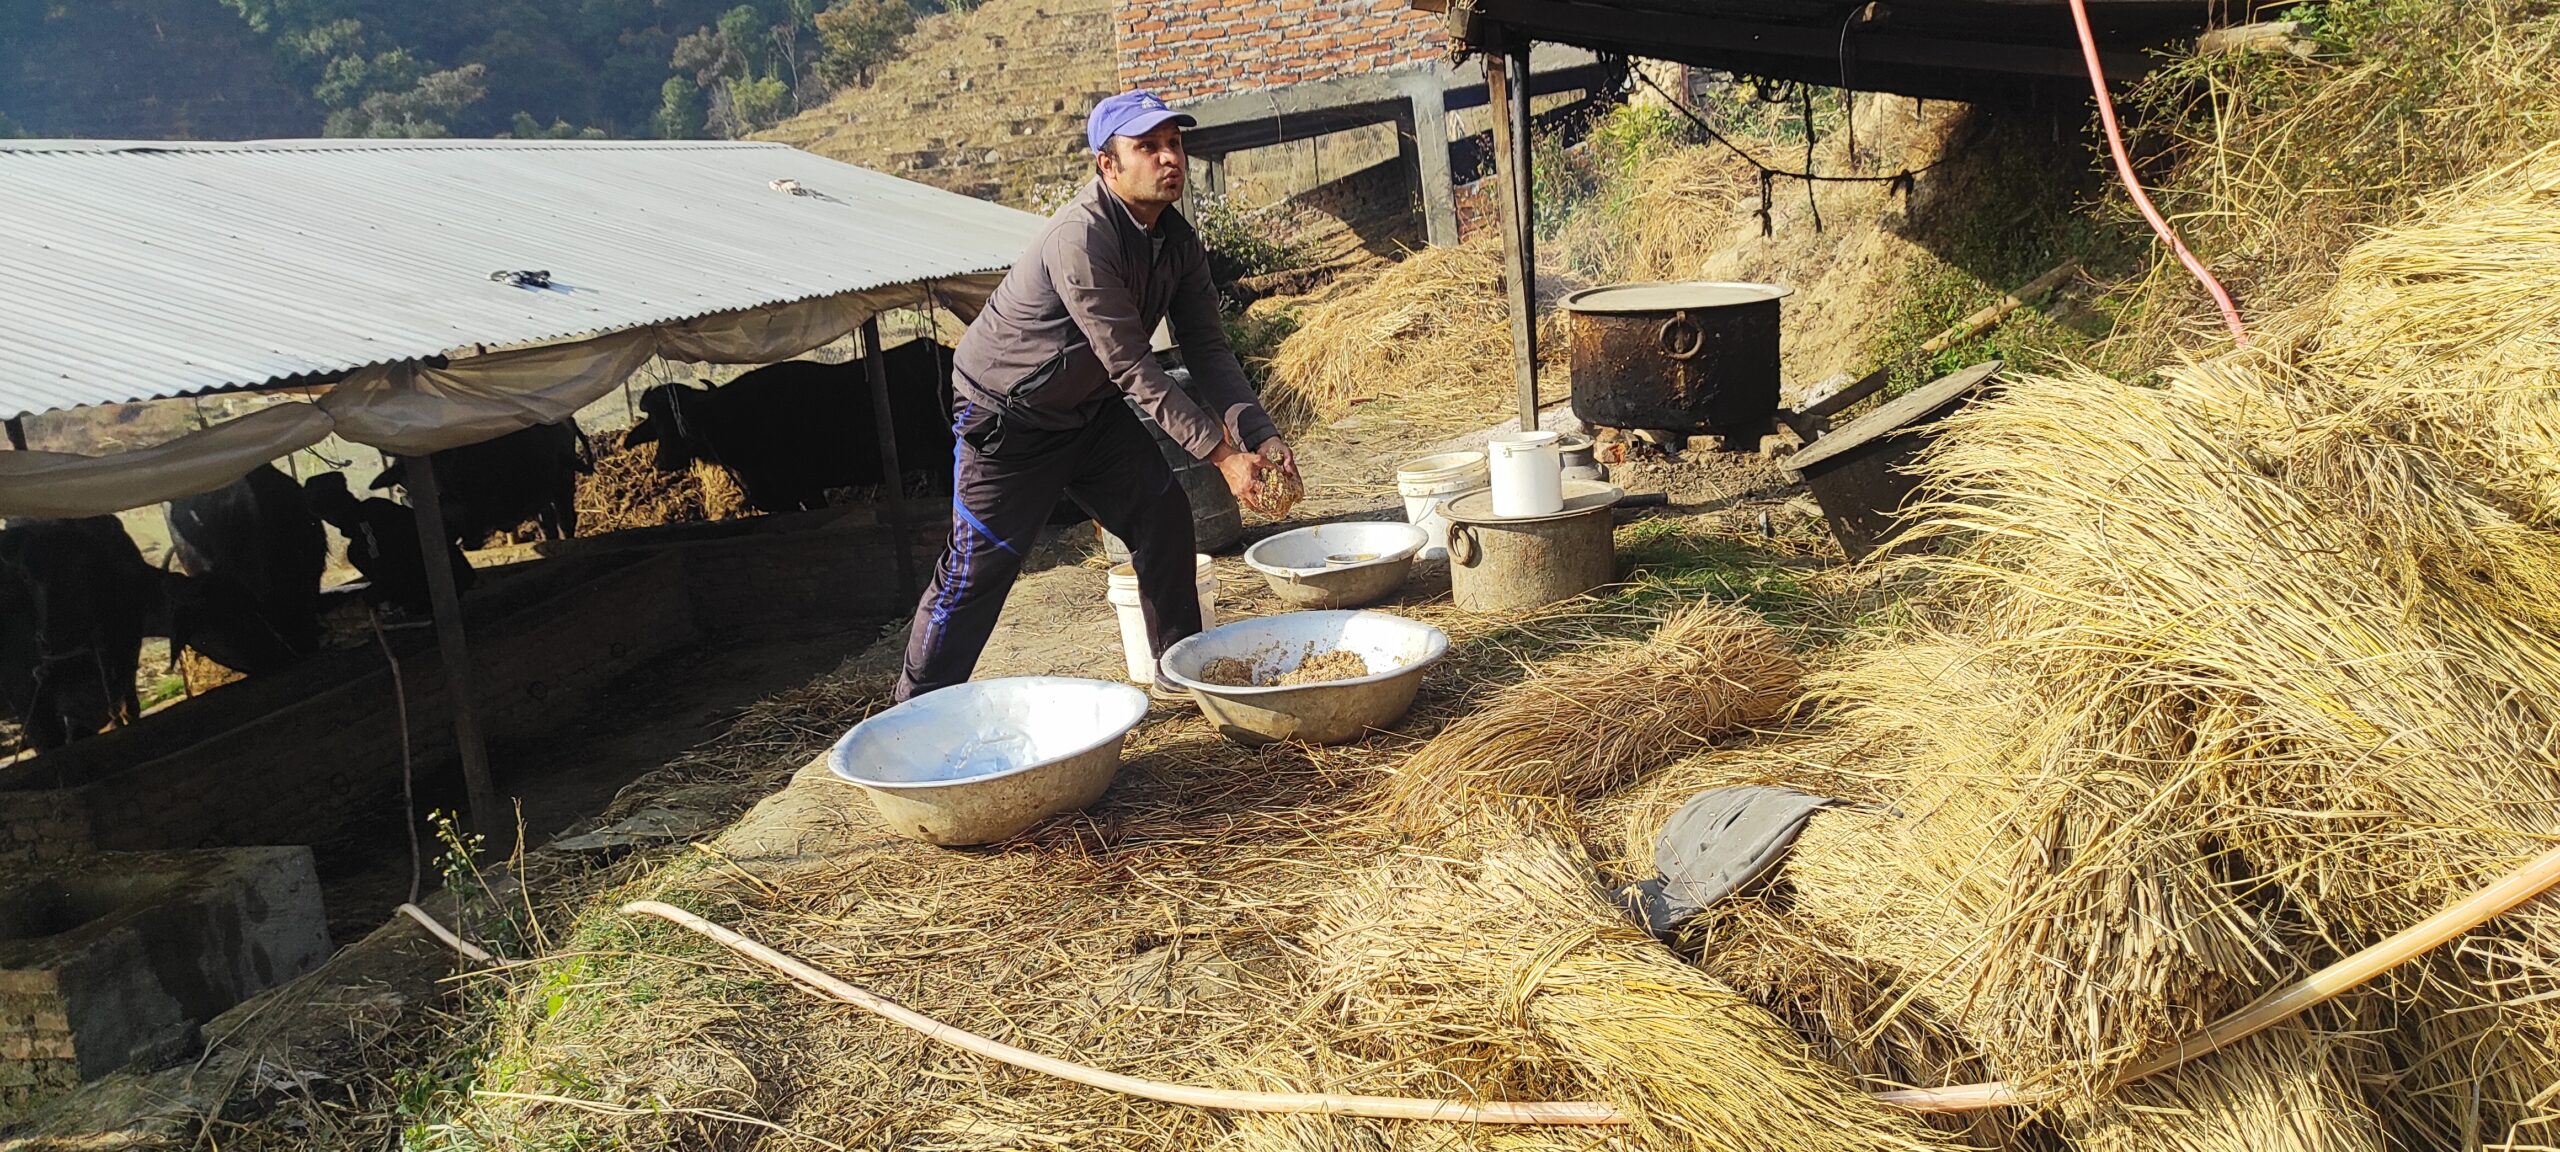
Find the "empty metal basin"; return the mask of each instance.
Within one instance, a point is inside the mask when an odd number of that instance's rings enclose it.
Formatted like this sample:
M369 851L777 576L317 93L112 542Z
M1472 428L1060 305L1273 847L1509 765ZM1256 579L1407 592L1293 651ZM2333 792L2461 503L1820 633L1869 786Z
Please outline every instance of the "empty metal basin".
M982 844L1010 838L1052 815L1085 807L1101 796L1117 772L1124 737L1149 707L1145 693L1128 685L1066 677L1013 677L970 682L916 697L857 724L828 754L833 774L863 789L888 827L902 835L936 845Z
M1416 525L1392 522L1339 522L1282 532L1252 546L1243 554L1247 564L1263 575L1277 597L1294 607L1321 609L1351 608L1373 603L1392 593L1405 579L1417 554L1431 541L1428 531Z

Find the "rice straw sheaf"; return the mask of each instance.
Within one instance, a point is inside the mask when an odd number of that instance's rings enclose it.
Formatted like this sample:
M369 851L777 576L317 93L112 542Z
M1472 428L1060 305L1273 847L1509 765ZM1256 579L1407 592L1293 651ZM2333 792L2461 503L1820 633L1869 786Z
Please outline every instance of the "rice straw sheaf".
M1657 1149L1917 1149L1954 1147L1952 1140L1876 1104L1769 1013L1679 959L1633 927L1600 890L1590 865L1577 850L1533 832L1487 830L1465 846L1432 852L1408 851L1351 878L1321 914L1313 946L1337 1008L1370 1043L1413 1054L1485 1049L1513 1053L1523 1069L1537 1070L1539 1053L1574 1080L1631 1113L1633 1146Z
M2492 364L2520 365L2498 405L2546 405L2560 377L2540 367L2542 335L2487 316L2469 323L2478 340L2358 375L2369 359L2281 359L2277 348L2172 372L2166 390L2131 390L2096 377L2028 378L1952 420L1927 466L1933 495L1921 533L1948 546L1905 561L1935 581L1912 625L1815 678L1832 724L1865 742L1869 768L1891 777L1892 818L1818 815L1787 869L1796 914L1896 973L1915 1003L1952 1021L2006 1077L2082 1089L2094 1104L2117 1068L2277 982L2413 923L2560 838L2560 776L2552 757L2560 694L2560 539L2524 519L2541 464L2453 443L2462 403L2440 397L2441 380ZM2555 1076L2549 974L2513 962L2560 947L2560 919L2546 902L2511 913L2409 983L2413 1035L2441 1032L2428 1018L2462 1005L2479 1050L2513 1054L2475 1062L2473 1130L2496 1135L2539 1120ZM2469 233L2424 222L2374 240L2411 268L2429 246L2458 247ZM2449 1111L2387 1114L2394 1128L2458 1140ZM2560 230L2560 198L2545 196L2513 223ZM2522 305L2504 288L2480 287L2470 298L2484 315ZM2357 304L2362 325L2387 332L2389 305ZM2428 323L2460 325L2463 312L2439 299ZM2454 198L2435 219L2461 219L2474 201Z
M1271 361L1271 379L1262 398L1286 427L1339 419L1365 400L1404 399L1420 402L1398 411L1402 420L1437 425L1474 425L1487 413L1498 413L1514 391L1509 321L1499 246L1482 239L1471 243L1419 249L1374 274L1371 278L1307 309ZM1550 312L1541 319L1540 346L1560 357L1566 345L1561 315ZM1560 359L1545 379L1563 381Z
M2381 1126L2358 1081L2372 1045L2355 1037L2290 1025L2259 1035L2207 1061L2192 1064L2124 1088L2105 1101L2065 1116L2061 1128L2078 1152L2353 1152L2385 1148Z
M1488 804L1527 801L1578 801L1608 791L1729 731L1769 720L1796 697L1802 670L1785 637L1756 613L1738 604L1701 599L1669 616L1649 638L1608 644L1545 661L1480 707L1446 727L1388 778L1382 804L1403 825L1417 831L1438 828Z

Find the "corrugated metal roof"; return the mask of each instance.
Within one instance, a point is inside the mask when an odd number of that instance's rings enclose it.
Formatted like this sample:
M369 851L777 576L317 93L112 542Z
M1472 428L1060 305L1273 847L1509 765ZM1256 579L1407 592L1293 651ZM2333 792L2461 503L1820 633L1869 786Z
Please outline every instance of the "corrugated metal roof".
M1039 217L772 144L713 142L416 141L321 140L232 143L0 141L0 415L230 389L485 346L519 345L847 292L999 270L1011 264L1041 224ZM551 286L533 289L491 279L493 272L547 270ZM787 179L808 195L776 190Z

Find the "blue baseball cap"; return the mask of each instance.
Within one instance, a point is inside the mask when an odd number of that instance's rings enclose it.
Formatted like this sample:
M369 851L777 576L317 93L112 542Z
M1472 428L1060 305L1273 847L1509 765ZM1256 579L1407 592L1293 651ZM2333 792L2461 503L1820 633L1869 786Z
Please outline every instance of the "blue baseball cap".
M1109 97L1097 104L1088 118L1088 140L1091 151L1102 152L1109 138L1115 135L1138 137L1168 121L1174 121L1186 128L1196 126L1196 119L1188 114L1169 108L1164 101L1152 93L1142 90L1133 90Z

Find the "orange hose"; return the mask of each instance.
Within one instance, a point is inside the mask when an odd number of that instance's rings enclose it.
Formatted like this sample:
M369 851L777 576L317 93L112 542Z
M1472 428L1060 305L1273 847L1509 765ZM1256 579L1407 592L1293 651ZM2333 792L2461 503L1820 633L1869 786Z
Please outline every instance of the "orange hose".
M2136 176L2108 88L2084 0L2068 0L2114 164L2124 187L2152 229L2169 245L2180 262L2203 285L2214 300L2237 345L2246 347L2251 341L2234 301L2225 288L2187 247L2151 201Z

